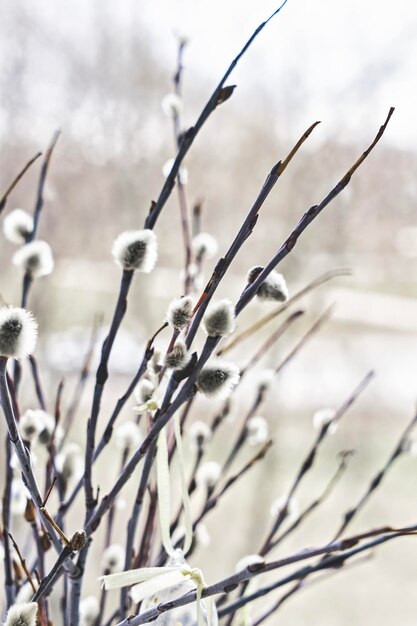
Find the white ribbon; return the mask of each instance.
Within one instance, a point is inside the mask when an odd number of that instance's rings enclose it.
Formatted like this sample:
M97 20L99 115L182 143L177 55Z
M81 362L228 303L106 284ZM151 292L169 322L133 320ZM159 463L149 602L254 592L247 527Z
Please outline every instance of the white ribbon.
M171 489L166 427L162 428L158 437L156 459L157 487L159 516L161 537L164 548L173 562L180 560L184 563L173 566L142 568L108 575L101 577L105 590L120 588L133 585L130 593L135 604L147 598L151 598L160 592L181 583L186 579L193 582L196 588L196 605L198 626L213 626L214 604L212 598L206 598L206 620L204 620L202 606L202 595L205 583L201 570L197 568L189 568L184 562L184 556L190 549L193 538L190 502L185 471L185 461L179 416L174 415L174 431L177 448L181 487L182 504L184 512L185 526L184 550L175 550L170 533L171 505Z

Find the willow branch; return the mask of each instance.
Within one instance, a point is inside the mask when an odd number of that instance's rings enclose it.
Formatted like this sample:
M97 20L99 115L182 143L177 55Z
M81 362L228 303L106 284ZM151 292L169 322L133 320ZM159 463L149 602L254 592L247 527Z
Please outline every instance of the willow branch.
M283 313L293 304L316 288L335 278L352 275L349 269L337 269L332 271L327 272L319 277L297 292L284 303L275 310L255 322L242 332L237 334L229 341L224 344L217 352L219 356L224 354L249 337L262 328L271 321Z
M35 161L40 157L42 153L38 152L35 156L30 159L19 173L11 183L6 190L0 200L0 214L4 209L8 199L8 197L20 180Z
M236 65L258 35L269 22L279 13L288 0L284 0L280 6L261 24L257 28L231 63L217 86L213 92L195 124L185 132L177 155L171 170L156 202L152 203L150 211L145 221L145 228L154 228L158 218L170 195L174 186L181 164L202 127L210 115L224 100L224 85Z
M259 287L280 262L293 250L299 238L307 228L318 216L343 190L347 186L355 172L374 148L382 137L394 111L394 107L391 107L385 121L380 128L374 139L370 145L354 163L340 180L318 205L314 205L305 213L289 236L271 260L260 273L254 282L246 286L237 303L235 310L237 315L243 310L256 294Z

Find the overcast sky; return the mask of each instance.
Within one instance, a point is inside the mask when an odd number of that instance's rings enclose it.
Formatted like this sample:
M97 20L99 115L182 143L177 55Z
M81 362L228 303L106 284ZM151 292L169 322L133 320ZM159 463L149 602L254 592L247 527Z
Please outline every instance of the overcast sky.
M267 81L278 94L288 83L288 72L294 75L294 82L302 81L308 103L306 112L312 119L321 118L329 129L336 130L342 125L360 133L382 119L391 105L396 106L396 114L392 121L388 141L400 146L415 150L417 142L417 3L412 0L348 0L288 0L286 6L261 34L236 73L256 75L259 81ZM279 5L276 1L198 0L159 0L143 3L143 17L150 32L158 38L162 54L170 45L169 33L175 29L183 30L192 37L187 63L194 68L202 67L213 80L220 75L226 60L232 58L251 31Z
M283 10L260 35L231 78L231 82L238 82L241 97L249 96L257 86L276 102L277 114L295 97L304 107L300 128L317 118L323 121L323 133L366 138L384 118L391 104L398 108L384 141L400 147L416 150L417 72L417 3L412 0L348 0L289 0ZM11 61L27 43L13 39L24 14L36 13L36 19L49 28L50 38L33 36L27 53L31 58L27 77L33 88L31 99L40 131L50 137L50 127L61 125L62 109L66 56L51 53L51 41L56 39L76 45L88 55L94 46L98 14L111 25L111 31L145 36L154 51L166 65L172 65L175 52L174 32L181 31L189 36L190 42L186 57L188 81L197 76L200 84L207 81L207 96L227 65L257 25L279 5L275 0L141 0L59 0L34 0L30 3L5 0L0 9L3 33L7 28L8 36L0 41L0 87L3 95L13 88L7 71ZM0 132L8 131L0 124Z

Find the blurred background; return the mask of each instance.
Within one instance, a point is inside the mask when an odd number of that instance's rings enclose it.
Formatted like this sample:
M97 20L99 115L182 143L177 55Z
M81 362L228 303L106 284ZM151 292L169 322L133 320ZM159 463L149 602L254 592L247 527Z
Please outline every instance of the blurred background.
M210 117L187 157L189 206L203 201L202 228L217 237L220 255L224 254L272 166L286 155L305 129L316 120L322 120L266 202L254 232L217 293L235 302L244 286L247 268L269 260L307 208L319 202L369 144L392 105L397 108L383 139L347 187L306 232L291 255L279 266L292 293L326 271L348 267L353 274L324 285L299 304L307 313L263 359L262 367L275 367L328 304L336 304L332 319L279 376L261 412L268 420L275 445L267 458L208 520L212 544L196 556L211 582L229 573L242 555L255 552L269 522L269 504L286 491L314 436L312 415L316 409L339 407L366 372L374 368L377 377L324 447L314 470L299 495L303 505L324 487L341 449L356 449L350 468L334 495L277 554L329 541L346 509L354 504L377 469L384 463L415 409L417 358L417 227L416 80L415 76L417 9L414 3L371 0L336 3L329 0L290 0L246 53L227 83L238 85L232 97ZM163 97L173 89L178 36L186 36L183 127L192 125L224 71L256 26L278 6L272 0L253 3L188 0L161 0L138 3L133 0L12 1L3 2L0 12L0 191L4 190L24 163L39 150L44 152L55 129L62 130L50 167L39 236L51 243L56 262L54 273L36 282L29 303L40 322L41 337L38 354L51 407L59 380L65 376L64 402L70 399L95 315L104 314L104 325L110 321L121 274L109 255L113 240L123 229L140 228L164 181L163 164L175 155L172 126L160 107ZM416 624L417 549L413 539L403 539L380 550L372 561L330 578L289 601L272 621L305 624L320 620L322 626L356 624ZM109 412L136 369L145 340L163 321L168 302L182 293L181 269L183 265L177 193L175 189L156 227L161 252L156 271L135 281L128 314L114 351L103 413ZM384 524L409 525L417 518L415 486L416 459L404 458L394 467L382 488L351 528L359 531ZM6 302L18 303L22 278L10 260L15 248L2 237L0 292ZM36 164L13 192L6 207L33 210L40 164ZM234 358L242 366L273 325L235 351ZM240 330L272 308L254 302L239 319ZM237 420L253 397L253 387L246 385L232 411ZM83 399L76 439L83 442L83 415L88 415L90 385ZM213 415L213 405L201 399L197 405L199 419ZM220 442L209 451L212 459L222 459L226 451ZM33 404L29 378L22 409ZM207 278L218 258L204 265ZM225 428L231 437L237 424L231 421Z

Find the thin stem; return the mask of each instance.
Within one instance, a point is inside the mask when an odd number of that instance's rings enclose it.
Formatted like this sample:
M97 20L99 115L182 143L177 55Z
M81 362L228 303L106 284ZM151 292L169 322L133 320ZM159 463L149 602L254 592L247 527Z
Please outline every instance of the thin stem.
M121 412L126 403L131 396L137 384L146 370L147 363L152 356L153 350L149 342L141 362L137 371L126 391L119 399L110 417L99 443L96 447L94 453L93 462L95 462L103 450L109 442L111 438L115 421ZM72 492L65 502L61 503L58 514L58 519L61 520L73 503L83 485L84 480L82 477L74 488Z
M10 508L11 502L11 494L13 479L13 470L11 464L11 443L8 436L5 442L5 481L2 502L2 524L3 526L2 535L4 550L4 582L5 586L7 609L14 603L15 593L10 542L9 532L11 519L11 512Z
M344 539L340 541L317 548L310 548L285 558L268 563L259 563L251 565L239 572L203 589L202 597L204 598L223 593L227 593L236 588L239 584L266 572L272 571L323 554L330 554L337 551L342 553L330 557L316 565L303 567L270 586L261 589L224 607L219 613L219 618L235 611L246 603L264 595L277 588L298 579L319 571L340 566L356 555L397 538L416 534L417 530L416 524L400 529L392 529L386 527ZM175 600L161 603L139 615L131 616L117 624L117 626L138 626L155 620L163 613L196 601L196 591L191 591ZM351 547L356 545L363 539L375 536L376 538L350 550Z
M28 243L34 240L36 236L39 224L40 217L44 202L44 198L43 196L46 179L53 151L60 135L60 131L56 130L52 138L51 142L46 152L42 165L39 179L37 192L34 211L34 224L32 232L28 235L27 242Z
M336 424L345 414L370 383L374 377L374 373L370 372L363 379L337 411L332 420L324 424L320 430L311 448L303 461L299 470L289 489L284 502L259 552L260 556L265 556L269 551L271 543L282 524L288 515L288 509L290 502L301 482L306 475L312 468L316 458L319 448L326 437L332 424Z
M140 516L143 506L143 502L156 452L156 444L154 443L149 449L144 463L144 467L141 476L131 516L128 522L125 549L125 559L124 570L131 570L134 557L134 544L136 532ZM119 612L120 618L125 617L128 607L128 589L124 587L121 591Z
M35 156L31 158L7 188L0 200L0 214L4 209L8 199L8 197L20 180L35 161L40 157L42 153L38 152Z
M32 354L28 357L33 379L35 386L36 396L37 396L40 408L45 411L47 410L45 398L40 378L37 362L34 356Z
M156 202L152 203L150 211L145 222L145 228L154 228L159 216L171 193L175 183L181 164L202 127L210 115L225 98L224 90L224 85L229 76L241 58L264 27L279 13L288 0L284 0L280 6L261 24L257 28L231 63L217 86L213 92L195 124L185 132L177 155L172 168L165 182Z
M99 324L96 318L94 321L90 339L89 346L85 355L73 396L63 420L63 437L60 447L62 447L69 434L75 416L81 400L82 396L90 371L91 362L93 357L95 347L97 339Z
M6 422L10 440L13 446L21 468L25 484L30 493L41 520L42 518L41 508L43 504L43 500L33 471L30 454L23 442L19 433L10 398L7 380L6 368L7 364L7 358L0 356L0 399L1 405ZM51 524L47 521L48 531L50 532L52 541L57 552L61 552L61 543L56 534ZM65 565L73 571L72 563L69 562Z
M240 343L251 336L271 321L283 313L293 304L316 288L335 278L345 276L351 275L351 271L347 269L339 269L327 272L316 279L297 292L290 298L276 309L261 318L240 333L234 335L232 339L224 344L217 352L218 356L222 355L234 348Z
M92 474L92 470L95 447L95 436L97 423L100 409L101 399L106 381L108 377L108 363L112 347L121 323L125 314L127 306L127 298L133 277L133 271L124 270L122 276L119 294L108 336L103 343L100 362L96 374L96 381L91 412L87 427L87 436L85 460L85 470L84 479L86 511L86 519L89 517L96 504L93 492Z
M287 156L282 162L280 161L274 166L268 175L255 201L247 215L235 238L224 257L219 260L214 269L213 273L202 294L195 308L196 312L187 335L186 340L187 346L190 347L197 331L205 311L209 303L230 265L245 242L252 233L258 219L259 213L264 203L281 176L292 159L313 131L319 122L315 122L306 130Z
M243 310L256 294L259 287L269 275L277 266L294 248L299 238L309 225L313 222L326 206L328 206L343 190L347 186L355 172L374 148L382 137L394 111L394 107L391 107L385 121L380 128L374 139L370 145L354 163L340 180L318 205L312 206L302 217L294 229L271 260L260 273L254 282L246 286L237 303L235 308L236 316Z

